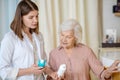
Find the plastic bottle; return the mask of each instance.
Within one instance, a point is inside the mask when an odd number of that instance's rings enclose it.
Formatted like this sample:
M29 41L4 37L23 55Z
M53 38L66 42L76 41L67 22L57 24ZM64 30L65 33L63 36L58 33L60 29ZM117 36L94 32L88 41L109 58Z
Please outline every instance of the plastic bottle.
M63 75L66 70L66 64L61 64L59 68L57 73L58 75L58 77L63 76Z

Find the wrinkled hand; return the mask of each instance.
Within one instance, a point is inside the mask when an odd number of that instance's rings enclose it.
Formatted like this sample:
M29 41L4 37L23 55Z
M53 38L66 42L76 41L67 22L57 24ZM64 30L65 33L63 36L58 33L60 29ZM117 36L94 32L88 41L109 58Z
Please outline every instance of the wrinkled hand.
M39 67L35 64L33 64L30 68L31 72L36 75L42 74L44 70L44 68L41 68Z
M113 61L115 62L109 67L105 70L104 71L102 75L102 80L105 80L105 78L108 78L114 73L120 72L120 70L117 69L120 68L120 67L118 67L119 62L120 64L120 60L115 60L117 61Z
M58 76L57 72L54 72L49 75L53 78L52 79L56 80L60 80L64 78L64 76L58 77Z

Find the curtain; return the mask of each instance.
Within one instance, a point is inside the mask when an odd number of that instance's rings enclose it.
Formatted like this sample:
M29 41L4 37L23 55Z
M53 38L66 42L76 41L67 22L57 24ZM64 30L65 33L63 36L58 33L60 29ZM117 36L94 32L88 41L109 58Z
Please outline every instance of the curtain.
M6 32L8 32L10 28L10 24L13 19L15 12L16 6L19 0L0 0L0 43L2 39Z
M83 43L89 46L93 49L97 56L100 39L101 29L101 19L100 4L97 3L100 3L100 0L34 0L38 6L39 8L39 20L40 30L42 33L44 37L45 47L48 55L51 50L59 45L59 41L58 28L63 21L69 19L73 18L74 19L78 20L82 27L83 32L82 37L82 43Z

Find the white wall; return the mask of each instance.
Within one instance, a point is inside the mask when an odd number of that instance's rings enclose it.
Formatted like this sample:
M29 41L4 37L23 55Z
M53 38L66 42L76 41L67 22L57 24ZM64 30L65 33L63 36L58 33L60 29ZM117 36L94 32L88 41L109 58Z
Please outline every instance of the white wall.
M111 29L117 29L117 38L118 36L120 40L120 17L114 15L112 11L113 9L113 5L116 5L117 4L117 0L103 0L103 13L102 11L103 15L103 34L105 34L105 30L110 28Z

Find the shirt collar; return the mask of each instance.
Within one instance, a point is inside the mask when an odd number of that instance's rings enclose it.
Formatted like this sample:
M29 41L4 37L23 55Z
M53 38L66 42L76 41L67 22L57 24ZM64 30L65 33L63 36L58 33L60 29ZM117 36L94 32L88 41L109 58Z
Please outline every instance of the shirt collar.
M76 48L81 46L82 45L84 44L79 43L74 47ZM60 44L58 47L58 50L64 49L63 48Z

